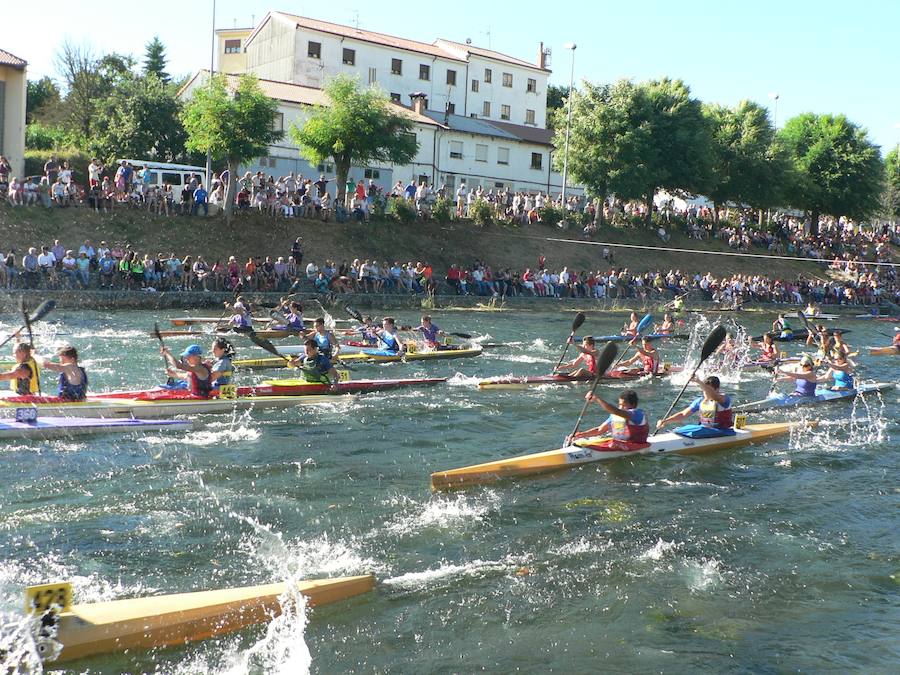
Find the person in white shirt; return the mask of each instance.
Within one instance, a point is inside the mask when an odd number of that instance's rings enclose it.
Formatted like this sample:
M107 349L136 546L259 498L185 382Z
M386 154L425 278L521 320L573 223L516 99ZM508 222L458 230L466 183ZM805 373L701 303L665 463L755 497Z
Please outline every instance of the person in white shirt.
M319 269L315 262L311 260L306 267L306 276L309 281L313 281L318 277Z
M465 216L465 208L467 193L466 183L462 182L456 192L456 214L459 219Z

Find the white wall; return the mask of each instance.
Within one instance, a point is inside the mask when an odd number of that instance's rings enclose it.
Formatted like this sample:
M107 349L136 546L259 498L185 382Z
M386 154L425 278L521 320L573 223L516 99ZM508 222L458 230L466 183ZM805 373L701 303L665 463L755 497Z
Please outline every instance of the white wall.
M510 123L522 125L526 124L526 109L535 110L535 126L544 128L546 124L546 97L548 76L546 72L524 68L487 59L472 54L469 65L469 85L468 113L476 113L478 117L483 117L483 103L486 99L491 102L491 114L487 119L501 121L501 109L502 105L510 105ZM503 87L503 73L510 73L513 77L512 87ZM536 93L526 92L528 78L536 79ZM491 69L491 83L484 83L485 69ZM478 80L479 92L471 92L471 80Z
M271 17L259 31L248 46L245 42L246 54L246 71L251 72L264 79L287 82L294 82L292 78L295 47L295 31L293 26L289 25L275 17Z

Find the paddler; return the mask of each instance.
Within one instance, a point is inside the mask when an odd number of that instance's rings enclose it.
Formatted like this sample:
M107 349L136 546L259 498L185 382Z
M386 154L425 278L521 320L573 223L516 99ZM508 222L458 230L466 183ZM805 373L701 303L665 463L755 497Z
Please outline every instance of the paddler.
M79 365L77 348L66 344L57 351L60 361L57 363L43 358L42 365L45 369L59 373L57 397L66 402L84 401L87 395L88 379L85 369Z
M290 360L290 364L299 368L303 377L306 382L328 384L333 388L339 380L339 374L332 364L329 358L320 352L318 343L314 338L308 338L304 345L304 358L296 357Z
M203 362L203 351L200 345L194 344L187 347L177 360L166 347L162 346L160 350L164 358L171 366L166 373L171 377L178 377L178 371L187 372L189 376L189 389L194 396L209 398L212 387L212 371L210 365Z
M362 325L358 326L356 330L359 334L362 340L371 346L375 346L378 344L379 340L377 333L378 329L374 324L371 316L368 315L364 316Z
M627 370L629 365L640 365L645 375L655 375L659 372L660 355L653 345L651 339L647 336L642 336L640 345L635 344L635 338L631 342L638 352L635 355L620 363L618 370Z
M761 354L758 360L772 362L778 359L778 349L774 342L773 336L767 333L763 335L762 342L758 343L761 353Z
M815 371L815 365L813 359L809 355L805 354L801 357L799 364L800 370L796 372L777 368L776 371L780 380L795 380L795 389L789 395L793 397L808 397L816 395L816 386L821 381Z
M212 388L217 388L224 385L228 385L232 384L233 372L232 360L235 355L235 350L231 342L223 337L219 337L214 340L212 347L212 352L215 359L210 367L211 373L210 378L212 382Z
M8 372L0 373L0 380L9 380L11 390L17 395L21 396L36 395L40 393L40 370L37 363L32 354L32 347L27 343L18 343L14 350L14 357L17 365Z
M430 315L423 315L421 318L421 324L410 330L422 333L425 346L432 349L440 349L441 345L438 340L439 336L446 335L437 325L433 323Z
M834 359L827 361L829 368L823 379L827 381L829 378L833 379L833 385L829 388L833 391L846 391L855 389L855 383L853 375L855 368L853 362L845 355L839 353Z
M329 360L337 360L340 350L340 345L332 331L326 329L324 318L320 317L315 319L314 326L314 330L307 336L317 344L319 353Z
M684 309L684 296L677 296L672 302L672 306L673 312L677 313L681 313Z
M608 447L612 449L632 449L615 443L636 443L645 444L649 434L649 425L647 417L643 410L638 407L638 394L632 390L625 390L618 396L618 407L613 405L589 392L584 396L587 402L595 402L610 414L608 418L599 427L577 434L576 438L601 434L610 433L612 440ZM568 445L571 439L567 439Z
M654 333L662 335L671 335L675 329L675 323L671 315L667 311L664 315L663 323L654 325Z
M232 307L232 315L228 323L230 329L236 331L248 331L252 326L252 320L246 305L244 303L242 297L238 297ZM228 302L224 306L229 307Z
M582 340L582 344L575 347L581 352L575 359L569 362L561 364L553 370L555 374L564 371L567 376L574 377L579 377L587 375L596 377L598 352L595 346L595 341L593 337L589 336L585 336ZM574 345L574 339L570 337L568 343Z
M841 331L837 330L833 330L831 333L832 343L829 352L829 356L833 361L840 353L847 357L852 356L852 350L849 344L845 342Z
M274 319L268 328L275 330L282 330L300 332L305 330L304 320L302 314L302 306L300 302L295 300L291 301L282 300L280 307L281 313L284 315L282 320Z
M638 332L638 328L640 321L638 317L636 312L632 311L630 315L630 320L623 325L622 335L635 336Z
M809 318L817 317L820 312L819 308L814 302L810 301L804 311L804 315Z
M709 376L702 381L695 375L691 380L701 387L702 395L698 397L686 408L657 422L656 429L658 431L669 423L681 421L694 413L699 413L699 425L708 431L709 435L730 435L733 423L732 401L731 396L721 391L719 378L715 376Z
M379 340L387 351L398 353L404 348L400 341L394 318L390 317L385 317L382 321L382 328L377 330L377 335Z
M784 314L780 313L772 325L772 331L778 334L781 339L785 340L789 340L793 338L793 330Z

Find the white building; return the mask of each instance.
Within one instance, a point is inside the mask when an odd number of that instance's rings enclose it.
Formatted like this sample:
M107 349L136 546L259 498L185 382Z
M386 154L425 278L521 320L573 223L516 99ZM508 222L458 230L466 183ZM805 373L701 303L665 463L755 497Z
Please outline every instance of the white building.
M397 182L422 181L454 190L464 181L470 189L481 186L486 190L504 187L523 191L560 193L562 185L561 175L551 169L552 134L546 127L547 51L540 44L536 65L489 50L441 39L430 44L272 11L248 34L237 36L234 31L219 31L219 64L258 76L262 89L279 103L278 125L286 132L292 123L301 124L310 106L328 103L320 89L329 78L342 73L358 77L362 86L376 85L389 94L399 113L411 119L419 146L418 154L409 166L377 165L351 168L350 179L373 179L385 189ZM284 140L270 147L269 154L244 169L278 175L294 172L301 175L333 174L333 164L308 165L286 133ZM183 97L208 78L208 71L200 71L184 86ZM237 43L245 55L243 64L234 57ZM569 186L569 192L582 193L581 188Z

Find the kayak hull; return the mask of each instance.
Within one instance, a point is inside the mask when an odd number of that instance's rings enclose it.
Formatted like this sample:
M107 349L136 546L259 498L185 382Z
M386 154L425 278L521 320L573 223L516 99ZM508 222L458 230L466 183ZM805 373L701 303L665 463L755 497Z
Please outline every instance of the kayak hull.
M614 335L603 335L593 336L594 342L625 342L633 339L634 335L625 335L618 334ZM653 340L666 339L672 339L687 340L690 335L682 333L669 334L654 333L640 336ZM581 341L582 337L577 337L572 338L577 342Z
M142 432L191 429L191 422L182 420L161 420L151 421L140 419L99 419L60 417L40 417L33 423L10 421L0 421L0 439L24 438L30 440L42 440L106 434L130 434Z
M339 361L349 363L382 363L406 361L421 361L479 357L483 351L481 347L476 348L456 349L429 351L401 354L379 353L379 350L371 350L364 352L339 355ZM271 357L256 359L237 359L232 363L236 368L247 369L266 369L287 367L287 362L280 358Z
M554 450L504 459L431 474L431 486L433 490L450 490L481 484L487 484L506 479L544 474L582 465L637 455L687 454L698 454L739 447L768 440L788 433L797 423L748 424L744 429L735 430L735 435L703 439L686 438L670 432L648 437L647 447L631 450L600 450L572 445Z
M521 390L544 385L559 385L588 383L593 382L595 378L590 375L584 375L573 377L562 375L548 375L544 376L508 377L491 378L478 382L478 388L482 390ZM600 380L632 380L647 377L642 369L608 371ZM668 371L658 373L651 377L666 377L676 372L680 372L681 368L673 368Z
M862 384L854 390L834 391L826 389L816 389L816 396L801 396L779 395L741 405L735 406L735 412L748 413L777 409L813 405L838 401L852 400L859 394L874 393L893 389L895 385L891 383Z
M91 604L76 605L61 615L57 641L64 645L57 661L65 661L134 649L150 649L183 644L233 632L251 625L267 622L282 613L279 597L288 590L285 582L248 587L121 600ZM374 589L374 576L360 576L299 582L297 587L312 607L326 605L369 592Z
M194 329L186 330L160 330L159 332L161 337L173 338L186 337L200 337L204 336L233 338L233 337L247 334L250 330L217 330L212 332ZM275 330L264 330L254 331L256 336L260 338L271 339L295 338L306 333L301 331Z
M869 355L874 356L879 356L900 355L900 347L894 346L888 346L886 347L872 347L868 348Z

